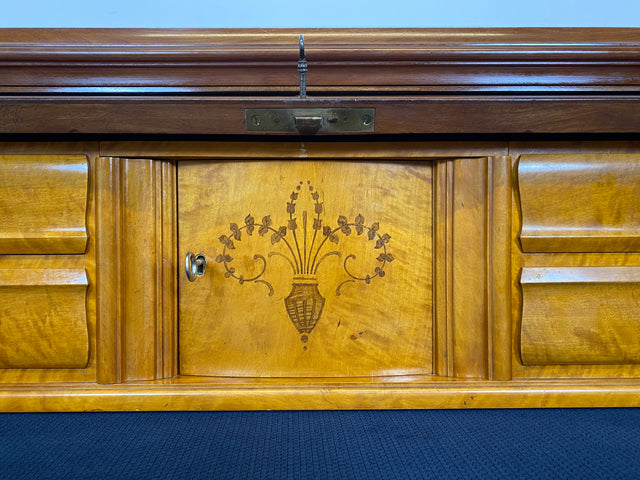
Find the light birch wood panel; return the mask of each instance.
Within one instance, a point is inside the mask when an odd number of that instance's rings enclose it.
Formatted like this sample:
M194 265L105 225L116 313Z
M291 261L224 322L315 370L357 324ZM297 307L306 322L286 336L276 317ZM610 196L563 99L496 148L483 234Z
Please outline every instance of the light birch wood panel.
M88 282L85 270L0 270L0 368L83 368L87 365L89 357L89 339L85 301Z
M554 268L525 268L522 273L523 308L521 324L521 355L524 365L583 364L615 364L640 363L640 295L640 267L558 267Z
M86 221L88 197L88 161L85 155L0 155L0 239L0 254L51 253L85 253L88 235Z
M397 375L432 372L432 265L432 167L430 163L328 161L208 162L181 162L178 167L179 249L181 260L190 251L207 255L206 274L190 284L180 272L180 373L190 375L211 375L255 377ZM316 302L315 324L305 330L294 324L294 314ZM306 284L311 293L295 293L297 284ZM290 306L291 297L297 297L297 306Z
M517 172L522 215L522 228L519 238L524 252L611 252L640 251L640 156L628 154L558 154L554 155L524 155L520 157Z
M29 275L29 271L46 271L50 272L69 271L79 271L86 272L87 282L83 314L86 314L86 327L88 331L88 362L77 361L72 368L49 367L43 368L0 368L0 382L7 384L42 384L49 385L61 382L95 382L96 373L95 273L94 230L93 160L98 149L98 142L64 142L51 140L49 141L0 142L0 153L7 158L41 159L52 157L58 159L70 158L71 166L75 165L79 171L87 170L89 183L85 186L85 180L80 181L79 177L87 177L87 173L73 173L72 178L56 170L59 165L55 162L51 163L54 171L49 172L53 180L57 175L65 180L59 187L66 188L68 180L70 185L82 185L79 189L86 190L86 223L87 235L86 248L83 255L75 254L0 254L0 271L9 271L16 272L15 278ZM20 310L22 299L20 295L11 297L8 302L18 302L13 310ZM64 298L77 287L70 288L60 286ZM70 316L65 320L76 324L79 320ZM39 171L36 177L41 179L48 174ZM54 226L58 218L48 218L50 224ZM61 342L67 333L66 329L58 338ZM42 288L34 286L24 288L30 290ZM39 192L39 188L34 188L32 192ZM54 292L51 288L47 288L48 293ZM72 308L65 304L62 309ZM29 336L25 342L33 341ZM55 245L60 245L59 241L55 240ZM37 315L45 315L42 311ZM43 168L48 164L44 161Z
M617 378L637 378L640 374L640 364L561 364L523 365L520 346L522 306L522 287L520 280L524 268L571 268L594 267L598 268L615 267L640 267L640 252L558 252L523 254L519 238L521 230L521 213L518 189L514 188L513 194L512 241L512 315L514 319L512 331L513 351L512 367L514 380L522 378L532 381L538 379L593 379L604 379L603 382L610 382ZM509 148L513 161L514 178L517 178L518 159L523 155L547 157L574 156L593 157L600 158L612 154L616 157L627 155L637 157L640 143L631 141L588 141L532 142L523 143L510 143ZM556 190L556 197L561 194Z
M509 279L511 247L510 229L511 215L510 201L511 191L510 157L499 157L442 159L435 163L434 236L435 247L434 252L435 371L438 375L461 378L491 378L505 380L511 379L511 312Z
M96 207L97 319L97 352L98 382L113 383L135 380L150 380L176 375L176 278L175 239L177 225L175 217L175 179L173 162L147 159L100 158L96 159Z

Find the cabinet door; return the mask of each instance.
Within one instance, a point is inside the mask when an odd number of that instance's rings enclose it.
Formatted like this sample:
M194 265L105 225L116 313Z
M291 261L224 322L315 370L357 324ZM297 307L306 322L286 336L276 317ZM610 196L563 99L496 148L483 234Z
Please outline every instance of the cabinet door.
M192 264L195 281L190 282L183 271L179 277L179 363L181 375L268 377L340 377L432 374L432 164L427 162L305 161L269 161L182 161L178 166L179 258L185 259L189 252L206 257L205 275L197 276L197 266Z

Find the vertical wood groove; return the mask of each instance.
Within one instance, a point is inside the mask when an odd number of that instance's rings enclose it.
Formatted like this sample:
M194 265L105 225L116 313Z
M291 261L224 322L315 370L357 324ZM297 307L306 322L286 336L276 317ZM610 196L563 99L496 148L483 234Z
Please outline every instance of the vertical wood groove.
M447 350L448 354L447 371L447 376L452 376L454 372L454 349L453 320L454 284L454 265L451 259L453 255L453 241L454 243L453 233L454 187L453 162L447 160L446 165L446 173L447 191L445 217L446 236L445 253L444 258L447 263L446 302L446 307Z
M163 185L166 190L163 196L163 220L162 224L164 241L163 264L163 303L165 310L163 329L165 333L163 337L163 366L162 377L167 378L177 375L178 371L177 302L178 297L176 271L174 263L166 260L174 258L179 266L177 251L177 184L176 165L174 161L165 161L163 165Z
M97 158L96 163L96 273L97 280L96 297L96 309L97 323L96 327L97 341L97 382L102 383L115 383L120 381L119 350L119 334L118 323L120 317L118 303L118 280L114 266L119 253L117 249L117 203L115 203L119 187L119 175L117 171L117 165L105 158Z
M437 160L434 163L433 212L433 270L434 274L433 289L433 358L434 374L447 377L452 370L453 364L451 336L451 325L448 320L451 316L451 262L446 261L450 252L448 247L451 243L450 213L451 189L450 162Z
M116 228L114 241L116 250L116 254L112 265L116 267L116 261L124 257L124 247L122 243L123 234L124 210L124 203L119 199L123 198L123 188L126 177L125 172L126 165L121 165L121 162L113 162L116 174L115 177L116 182L114 187L116 196L113 200L116 212L115 223ZM124 334L122 320L124 313L124 299L121 294L124 282L123 279L125 273L124 268L118 268L116 272L116 287L115 292L116 296L115 300L116 306L116 354L117 370L118 374L117 381L119 384L125 377L125 367L122 361L123 355L123 343Z
M493 180L493 185L490 191L492 219L488 226L490 233L491 247L489 253L491 269L491 275L489 281L491 295L489 299L491 307L491 328L490 333L492 345L491 368L491 378L497 380L510 380L512 376L511 305L511 220L512 216L511 205L512 186L511 165L510 157L501 156L492 158L491 176Z
M99 158L98 163L98 241L99 339L99 383L114 383L135 380L152 380L175 375L175 349L164 347L175 343L174 273L175 255L173 232L174 186L165 184L173 181L172 167L168 162L138 159Z
M493 378L494 372L494 339L493 333L498 323L494 317L493 294L495 286L493 282L494 278L494 264L495 259L493 253L494 241L494 234L493 227L495 219L494 212L494 188L493 175L495 162L493 157L488 157L486 161L485 193L485 223L486 227L485 234L485 283L487 286L485 293L486 316L487 322L486 337L487 347L486 370L488 378Z
M511 374L510 303L509 275L510 269L510 198L511 192L508 157L486 157L439 161L435 162L434 211L434 339L434 370L437 375L465 378L482 378L509 379Z
M165 306L163 302L162 303L164 286L163 281L163 258L164 250L163 248L164 238L162 226L164 202L162 184L163 180L162 176L163 172L161 163L154 163L154 173L155 181L154 188L155 210L155 226L156 251L160 253L156 257L155 284L156 286L154 294L156 307L155 312L155 332L156 340L155 363L155 375L158 379L163 377L163 349L164 345L163 336L164 333L162 321L163 311Z

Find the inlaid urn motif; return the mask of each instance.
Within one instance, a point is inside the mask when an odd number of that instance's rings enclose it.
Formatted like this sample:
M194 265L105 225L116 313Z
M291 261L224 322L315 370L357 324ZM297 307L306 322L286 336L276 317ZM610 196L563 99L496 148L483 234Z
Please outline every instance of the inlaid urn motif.
M376 277L382 278L386 275L385 266L394 260L393 255L386 250L391 235L378 233L380 228L378 221L366 225L364 216L357 214L352 222L344 214L338 217L336 226L325 223L324 216L325 210L319 194L309 180L305 183L301 181L290 195L286 207L288 218L285 225L275 227L271 215L264 216L260 224L256 224L254 216L249 213L244 219L244 225L240 226L236 223L230 223L230 233L218 236L224 250L214 259L225 268L225 277L234 279L242 285L248 282L264 284L269 290L270 297L274 292L273 286L263 278L269 261L263 255L253 254L253 260L262 263L258 273L249 278L236 270L231 253L242 240L244 234L251 236L257 231L258 236L269 238L271 246L282 245L281 251L272 251L267 255L269 259L276 256L284 258L291 267L293 275L291 291L284 301L287 314L301 336L301 342L308 342L308 336L316 326L321 317L325 302L318 288L317 272L320 265L326 258L333 256L342 258L343 254L339 249L341 236L352 236L361 237L363 241L371 242L377 264L373 271L364 275L355 275L349 268L349 262L356 258L356 254L350 253L345 256L342 267L347 276L336 288L336 296L340 295L342 286L348 283L361 282L368 284ZM296 211L298 198L303 189L308 191L313 203L312 223L309 219L310 215L303 210L299 218Z
M316 325L320 318L325 301L318 289L318 283L315 275L295 275L293 278L292 289L289 295L285 300L286 309L290 319L298 331L302 336L302 342L307 340L306 334L310 333Z

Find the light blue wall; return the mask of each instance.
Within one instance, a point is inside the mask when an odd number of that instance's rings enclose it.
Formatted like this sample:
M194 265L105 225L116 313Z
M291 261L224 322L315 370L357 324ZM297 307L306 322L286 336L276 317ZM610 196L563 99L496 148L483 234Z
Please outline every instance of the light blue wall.
M402 0L154 0L0 0L0 27L103 27L214 28L237 27L497 27L551 26L556 27L640 27L640 0Z

